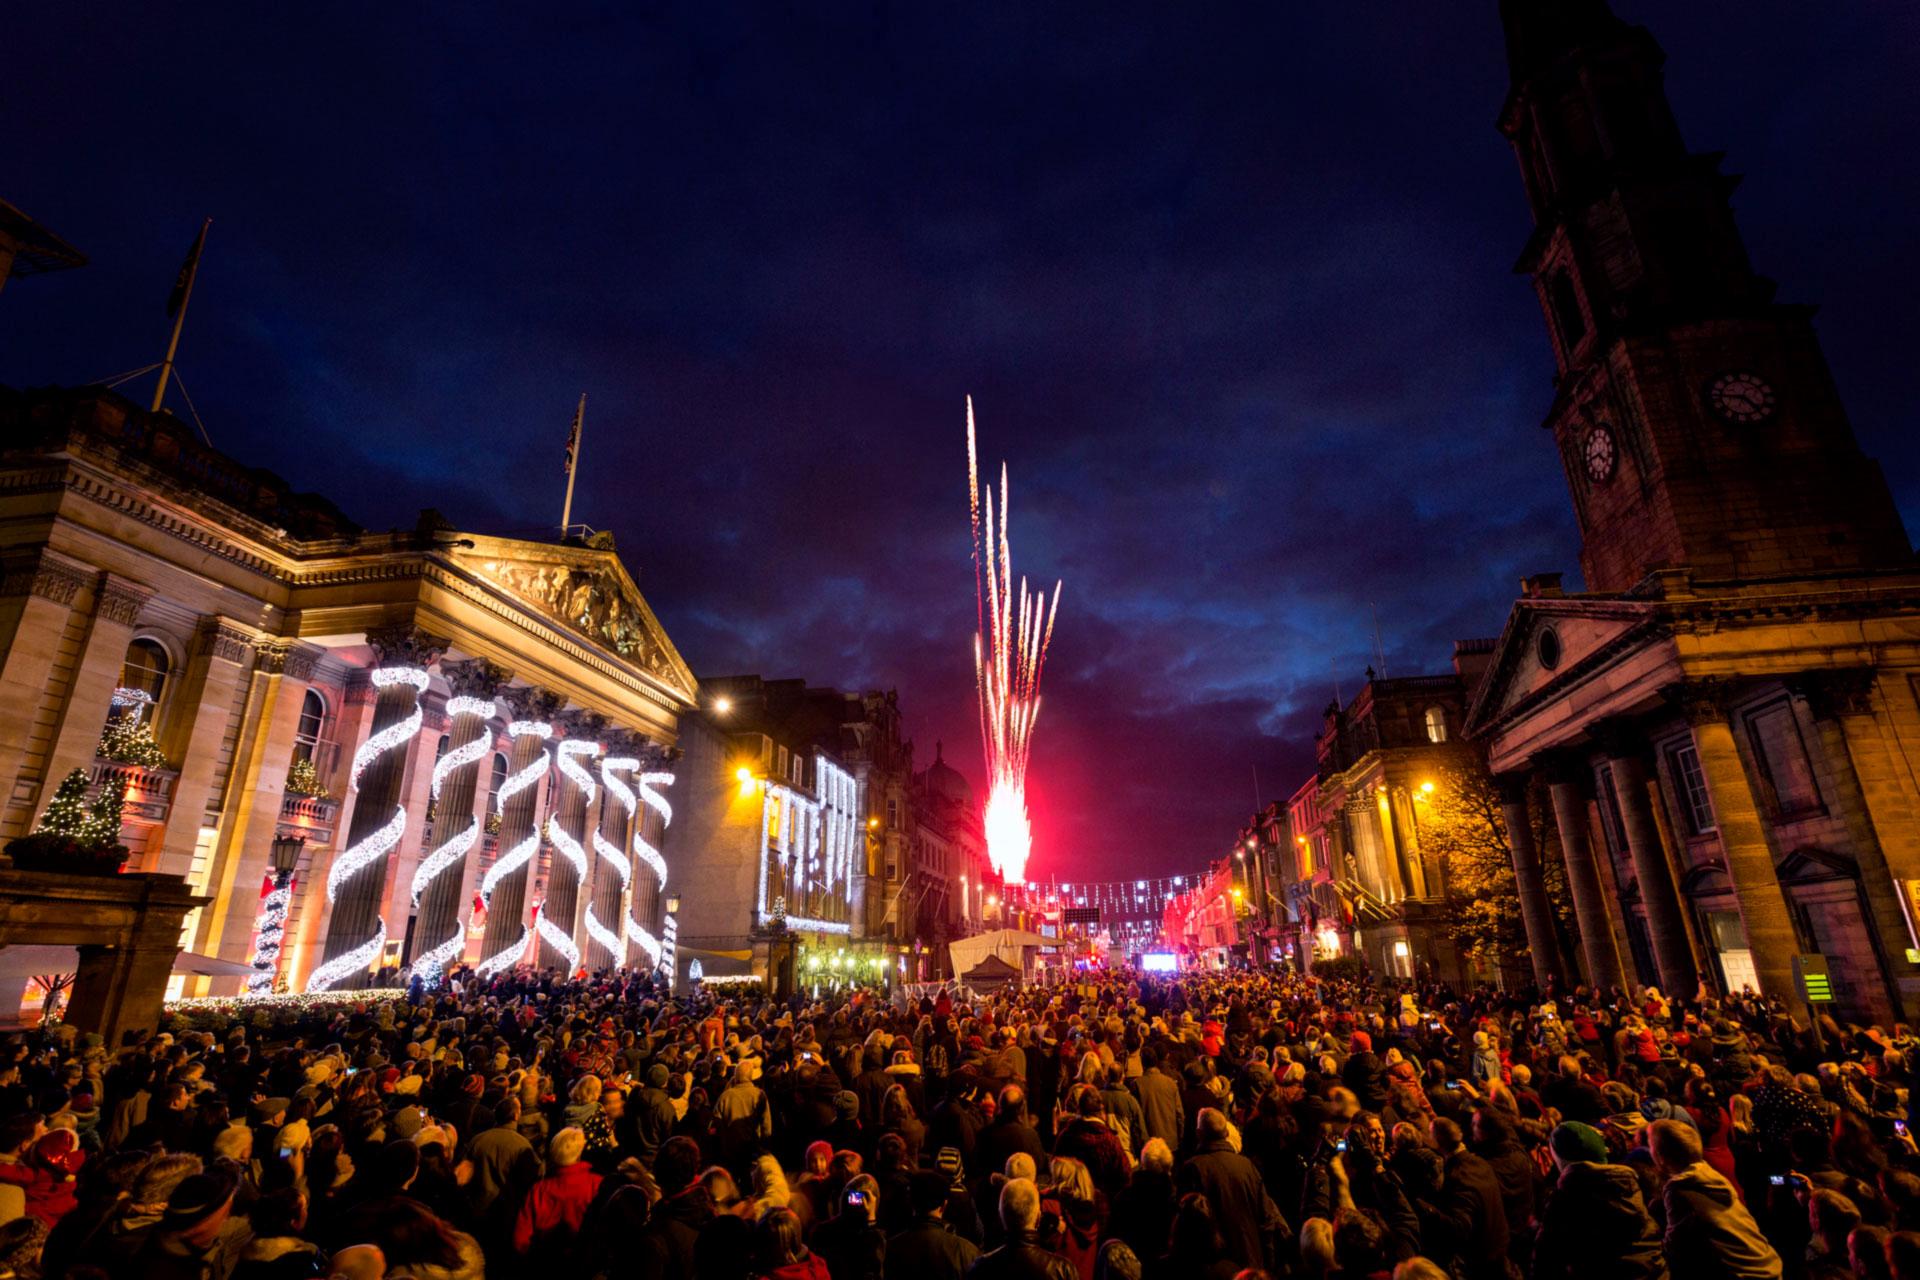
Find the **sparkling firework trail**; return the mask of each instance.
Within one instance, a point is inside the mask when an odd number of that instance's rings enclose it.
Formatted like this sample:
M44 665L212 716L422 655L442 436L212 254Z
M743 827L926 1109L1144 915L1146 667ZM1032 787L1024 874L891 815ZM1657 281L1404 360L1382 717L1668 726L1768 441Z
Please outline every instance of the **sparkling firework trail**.
M1025 794L1025 782L1033 731L1040 707L1040 683L1060 593L1058 581L1050 603L1043 592L1031 593L1023 576L1015 593L1007 528L1009 487L1005 463L1002 468L997 520L993 488L988 486L983 504L979 482L974 414L970 395L967 400L967 436L970 510L976 583L977 623L975 642L976 675L982 734L989 781L984 823L990 863L1008 881L1023 880L1031 848L1031 829Z

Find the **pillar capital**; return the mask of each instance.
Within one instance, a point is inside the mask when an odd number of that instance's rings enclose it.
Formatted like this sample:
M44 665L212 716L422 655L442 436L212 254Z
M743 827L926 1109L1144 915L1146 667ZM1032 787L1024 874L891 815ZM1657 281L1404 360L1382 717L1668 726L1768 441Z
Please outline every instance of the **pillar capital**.
M1725 721L1741 687L1736 681L1723 677L1708 677L1685 681L1663 692L1662 696L1694 726Z
M41 551L38 555L8 565L0 582L0 595L11 596L27 595L38 596L64 606L70 606L78 592L92 580L90 574L83 568Z
M551 722L565 704L565 697L536 686L524 685L501 688L498 695L499 700L507 704L516 719Z
M442 662L440 670L453 695L494 699L513 677L511 672L484 658Z
M100 617L130 627L136 623L140 612L154 593L149 588L112 574L102 574L97 591L96 612Z
M1526 805L1531 774L1517 772L1495 774L1492 779L1501 803L1505 805Z
M255 637L231 620L215 615L202 620L199 632L199 643L202 650L211 657L237 665L245 665Z
M1585 796L1591 788L1592 769L1585 755L1577 752L1566 751L1553 753L1542 761L1544 775L1550 786L1571 787L1580 795Z
M1874 674L1871 669L1860 668L1805 673L1787 680L1788 689L1796 696L1805 701L1816 720L1834 720L1844 716L1871 714Z
M653 744L642 733L618 727L608 729L599 735L609 756L639 759L643 768L647 766Z
M570 708L560 713L553 723L568 737L601 741L610 729L610 723L604 715L578 708Z
M374 651L377 667L415 667L424 669L433 665L452 643L445 638L432 635L409 623L401 623L368 630L367 642Z
M284 641L279 643L261 642L255 646L255 669L267 674L283 674L290 678L303 682L310 681L323 653L322 649L295 641Z

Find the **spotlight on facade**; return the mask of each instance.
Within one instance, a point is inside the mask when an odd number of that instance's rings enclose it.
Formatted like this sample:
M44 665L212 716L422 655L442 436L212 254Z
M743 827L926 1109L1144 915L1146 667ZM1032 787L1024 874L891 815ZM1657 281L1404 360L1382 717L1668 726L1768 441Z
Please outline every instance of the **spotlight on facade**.
M1436 789L1435 783L1430 780L1421 783L1419 788L1422 793L1428 795L1433 794Z
M753 775L752 770L745 766L741 766L735 770L735 775L738 781L744 785L750 784L753 780Z
M725 715L732 710L732 699L725 697L720 697L715 699L712 705L712 709L716 714Z

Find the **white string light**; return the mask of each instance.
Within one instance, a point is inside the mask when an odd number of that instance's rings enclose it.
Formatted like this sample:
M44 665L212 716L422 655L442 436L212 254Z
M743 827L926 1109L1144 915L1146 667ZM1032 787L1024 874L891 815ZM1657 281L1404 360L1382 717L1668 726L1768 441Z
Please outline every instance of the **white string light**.
M416 957L412 965L413 971L430 983L437 982L447 965L463 948L466 938L464 925L447 940Z
M541 940L549 945L567 961L567 969L570 974L579 967L580 955L571 938L556 925L547 915L543 904L537 916L536 931Z
M640 799L660 815L663 827L672 822L672 811L670 803L656 788L670 786L675 782L675 774L668 772L649 772L639 777Z
M550 818L547 825L547 835L550 842L580 877L584 878L586 874L587 860L585 851L579 843L554 820Z
M524 952L531 935L530 931L524 926L520 938L496 954L481 961L476 967L476 974L481 977L492 977L511 968Z
M373 685L382 690L401 684L412 685L417 699L405 718L368 737L356 750L351 769L351 787L357 790L363 773L380 754L413 740L423 726L424 714L417 697L428 687L429 677L424 669L405 667L376 668L369 676Z
M580 739L569 739L559 743L557 763L560 774L580 789L587 804L592 804L597 794L597 785L591 774L574 758L580 756L597 757L603 748L597 743Z
M616 963L623 959L625 949L620 938L600 922L594 912L590 901L585 910L584 923L585 931L594 942L605 949L614 959Z
M677 935L678 931L677 918L670 914L665 917L659 965L667 970L669 990L674 988L677 954Z
M256 939L250 966L254 971L247 979L246 990L249 995L262 995L270 993L275 981L284 938L284 928L292 891L292 881L290 876L286 883L273 886L262 900L256 923Z
M366 972L380 955L387 940L387 929L383 917L377 917L375 934L359 946L317 967L309 977L306 988L309 993L327 990L344 979Z
M483 878L480 893L483 904L490 907L493 894L501 882L531 861L537 851L540 835L536 830L498 858Z
M799 917L789 916L787 920L789 928L798 931L850 934L850 924L846 922L838 922Z
M327 887L329 905L336 903L340 887L362 869L387 856L399 842L405 831L407 816L404 806L396 804L393 816L384 825L338 855L329 868Z
M529 863L538 851L539 833L537 829L499 856L483 878L480 893L483 904L490 906L492 897L499 884ZM503 816L507 802L520 793L538 784L549 772L548 754L544 746L527 765L504 780L496 796L495 811ZM539 721L514 721L508 725L510 739L536 737L543 742L552 734L551 724Z
M627 921L627 937L629 942L647 954L649 967L657 966L662 953L661 941L630 916Z
M481 825L470 813L466 825L435 848L416 868L410 886L410 902L417 908L424 891L437 876L463 859L478 841ZM471 741L446 752L435 765L431 782L431 794L436 803L440 800L445 783L458 768L478 764L492 749L492 735L483 728ZM475 716L485 721L497 714L493 700L459 695L448 701L447 710L452 717Z

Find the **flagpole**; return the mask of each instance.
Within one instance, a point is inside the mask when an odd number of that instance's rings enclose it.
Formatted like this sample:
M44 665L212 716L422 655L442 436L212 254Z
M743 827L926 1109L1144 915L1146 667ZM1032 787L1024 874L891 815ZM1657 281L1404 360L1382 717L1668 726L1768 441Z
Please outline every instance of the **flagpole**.
M180 306L174 317L174 324L166 354L161 365L160 374L149 411L157 413L161 409L166 388L171 375L200 258L200 251L204 246L205 237L212 220L209 216L204 222L199 239L196 244Z
M573 498L576 472L584 421L584 408L586 397L584 392L580 399L571 435L568 461L567 484L561 529L563 539L570 526L571 505Z

